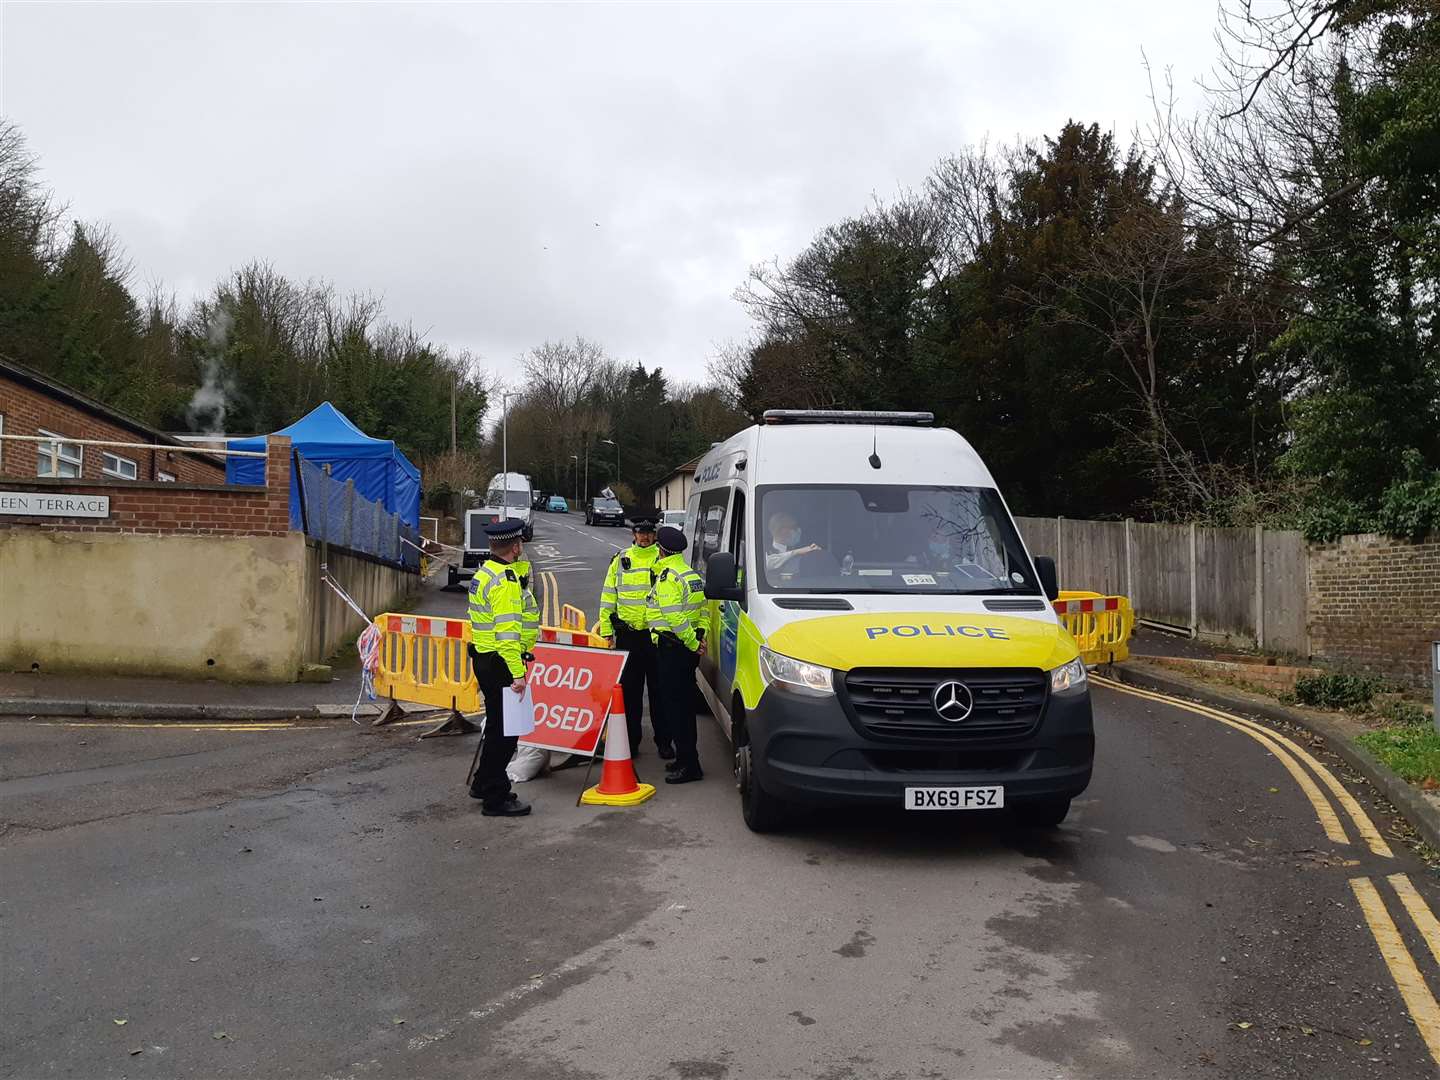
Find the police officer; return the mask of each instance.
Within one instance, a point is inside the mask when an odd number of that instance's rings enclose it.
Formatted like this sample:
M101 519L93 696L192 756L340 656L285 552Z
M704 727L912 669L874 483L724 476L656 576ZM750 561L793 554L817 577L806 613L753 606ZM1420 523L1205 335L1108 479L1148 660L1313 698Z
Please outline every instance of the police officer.
M599 634L629 654L621 679L632 756L638 756L642 735L643 704L647 685L651 709L651 721L659 757L668 760L674 757L672 741L657 707L657 677L655 652L645 614L647 601L654 584L653 568L659 556L656 540L657 513L637 510L632 516L633 545L612 559L602 589L600 603Z
M662 719L663 729L672 736L676 758L667 766L666 784L683 784L703 779L697 752L696 710L694 705L695 673L699 657L704 655L704 590L701 578L683 559L687 540L681 530L667 526L657 532L661 556L654 565L655 583L646 611L656 649L659 694L651 703Z
M529 583L530 565L523 558L523 521L508 518L485 527L491 553L471 580L469 594L470 654L477 681L485 703L485 720L478 764L470 788L471 797L482 800L482 813L487 816L520 816L530 813L531 807L513 794L506 768L516 748L517 737L503 734L504 694L524 689L528 663L539 632L539 608Z

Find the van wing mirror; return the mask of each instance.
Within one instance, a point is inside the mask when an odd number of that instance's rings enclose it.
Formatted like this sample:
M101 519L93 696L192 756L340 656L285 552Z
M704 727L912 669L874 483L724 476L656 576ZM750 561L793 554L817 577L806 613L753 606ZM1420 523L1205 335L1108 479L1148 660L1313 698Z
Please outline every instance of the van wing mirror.
M725 552L712 553L706 563L705 582L705 597L708 599L743 602L744 593L738 579L736 564L733 553Z
M1058 576L1055 562L1052 558L1043 556L1036 556L1033 561L1044 593L1048 600L1053 601L1057 599L1059 594Z

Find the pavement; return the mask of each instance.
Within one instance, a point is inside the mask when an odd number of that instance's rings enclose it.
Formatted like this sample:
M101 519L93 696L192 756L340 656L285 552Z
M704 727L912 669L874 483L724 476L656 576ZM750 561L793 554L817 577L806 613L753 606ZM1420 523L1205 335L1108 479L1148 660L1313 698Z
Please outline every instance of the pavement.
M1003 816L850 812L808 816L780 836L755 836L743 826L719 728L701 724L705 782L667 789L636 809L576 807L584 770L561 771L520 787L537 812L518 820L483 819L462 786L475 737L416 741L414 728L376 729L332 721L231 725L49 719L0 721L0 934L5 960L0 1077L663 1078L858 1080L934 1077L1416 1077L1435 1074L1440 1044L1440 923L1440 885L1390 805L1322 742L1239 714L1199 714L1175 698L1096 679L1096 777L1059 830L1021 830ZM591 615L603 565L625 534L542 517L535 559ZM648 754L636 766L654 781L658 763Z
M110 676L81 676L40 672L0 672L0 716L76 716L195 720L209 719L241 721L319 718L350 714L360 701L360 715L373 716L381 707L361 699L361 672L352 649L332 670L332 678L322 683L248 684L217 681ZM454 618L467 617L467 594L463 588L446 589L443 565L435 570L407 609L411 613ZM542 599L549 582L540 582L538 588Z

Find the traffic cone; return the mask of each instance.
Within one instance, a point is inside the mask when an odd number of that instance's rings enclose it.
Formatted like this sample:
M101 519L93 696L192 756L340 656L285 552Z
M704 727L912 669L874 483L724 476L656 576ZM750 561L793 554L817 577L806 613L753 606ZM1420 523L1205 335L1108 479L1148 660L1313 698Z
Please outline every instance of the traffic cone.
M582 792L581 803L590 805L631 806L644 802L655 794L656 788L652 785L639 782L632 764L627 721L621 687L614 688L605 736L605 746L600 783Z

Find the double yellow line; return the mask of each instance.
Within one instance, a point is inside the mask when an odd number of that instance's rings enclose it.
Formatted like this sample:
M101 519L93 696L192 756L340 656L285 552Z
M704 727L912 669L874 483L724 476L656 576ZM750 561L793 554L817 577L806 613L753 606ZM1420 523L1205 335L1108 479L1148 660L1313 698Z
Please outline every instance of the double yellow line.
M539 571L538 576L542 585L542 598L541 625L546 626L557 627L561 625L562 606L557 576L551 571Z
M1107 689L1178 708L1220 722L1251 737L1280 761L1307 797L1325 834L1333 843L1350 845L1345 825L1326 793L1326 789L1344 811L1358 836L1375 856L1393 859L1393 852L1368 814L1332 772L1302 746L1280 732L1228 712L1092 675L1093 682ZM1436 1063L1440 1065L1440 1008L1376 886L1369 877L1355 877L1349 883L1383 959L1414 1023ZM1440 923L1405 873L1388 874L1386 880L1425 942L1434 960L1440 965Z

